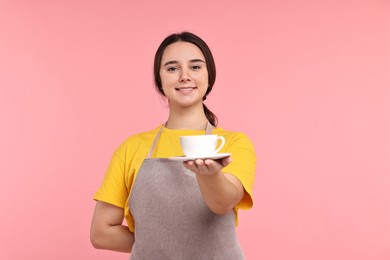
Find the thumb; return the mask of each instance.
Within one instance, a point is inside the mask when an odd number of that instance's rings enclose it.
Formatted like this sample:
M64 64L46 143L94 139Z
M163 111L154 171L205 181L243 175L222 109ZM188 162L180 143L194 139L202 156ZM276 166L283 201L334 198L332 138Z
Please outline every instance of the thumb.
M229 156L224 158L221 160L221 164L224 168L226 166L233 161L233 160L231 156Z

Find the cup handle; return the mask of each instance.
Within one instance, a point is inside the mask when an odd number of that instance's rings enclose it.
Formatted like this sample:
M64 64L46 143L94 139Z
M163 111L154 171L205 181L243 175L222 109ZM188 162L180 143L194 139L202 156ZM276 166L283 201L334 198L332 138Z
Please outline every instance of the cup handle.
M221 140L221 144L220 145L214 152L216 154L219 152L224 145L225 143L225 138L222 136L218 136L217 141L218 139Z

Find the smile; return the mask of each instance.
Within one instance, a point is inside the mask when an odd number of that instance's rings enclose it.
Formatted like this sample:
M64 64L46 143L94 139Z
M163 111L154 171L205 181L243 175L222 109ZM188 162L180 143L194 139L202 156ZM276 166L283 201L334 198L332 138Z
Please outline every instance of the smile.
M198 87L178 87L180 88L176 88L174 89L178 91L189 92L197 88Z

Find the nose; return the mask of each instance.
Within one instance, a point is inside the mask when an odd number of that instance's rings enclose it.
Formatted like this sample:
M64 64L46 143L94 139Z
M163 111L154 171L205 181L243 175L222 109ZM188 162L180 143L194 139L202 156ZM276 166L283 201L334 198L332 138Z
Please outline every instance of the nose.
M180 82L187 82L191 81L191 78L188 70L186 69L182 69L181 71L180 78Z

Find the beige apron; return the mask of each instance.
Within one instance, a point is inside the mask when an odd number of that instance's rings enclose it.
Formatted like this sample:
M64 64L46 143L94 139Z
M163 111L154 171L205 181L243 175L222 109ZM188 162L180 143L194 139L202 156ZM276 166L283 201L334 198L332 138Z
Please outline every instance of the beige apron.
M129 201L129 207L135 223L135 240L130 257L131 260L169 260L173 259L182 260L206 260L210 259L231 260L238 260L245 259L236 237L235 226L235 215L233 210L225 215L217 215L208 208L203 199L197 183L195 174L184 167L182 162L172 161L165 158L151 158L152 153L163 128L161 128L152 145L146 158L143 162L133 185ZM213 128L208 124L205 134L211 134Z

